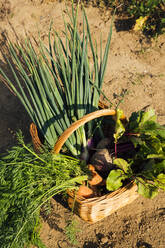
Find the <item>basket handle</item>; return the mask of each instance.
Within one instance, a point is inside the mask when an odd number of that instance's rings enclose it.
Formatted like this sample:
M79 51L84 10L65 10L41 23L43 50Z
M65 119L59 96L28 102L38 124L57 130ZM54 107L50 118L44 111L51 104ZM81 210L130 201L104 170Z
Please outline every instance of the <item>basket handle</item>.
M71 124L69 128L65 130L61 136L60 136L55 145L52 152L58 154L60 151L62 147L70 135L81 126L90 121L96 118L104 116L115 115L116 113L116 111L115 110L107 109L102 109L88 114L84 116L80 119ZM121 119L125 119L125 118L124 114Z

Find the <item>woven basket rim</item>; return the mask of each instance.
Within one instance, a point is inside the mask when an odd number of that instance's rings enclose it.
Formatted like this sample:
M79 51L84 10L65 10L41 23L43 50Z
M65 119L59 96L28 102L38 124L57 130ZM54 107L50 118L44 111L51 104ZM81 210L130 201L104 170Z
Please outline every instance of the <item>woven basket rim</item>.
M117 114L116 110L110 109L100 109L85 115L83 117L76 121L71 124L69 128L66 129L58 139L54 147L52 152L58 154L60 151L62 147L66 141L71 135L73 132L77 130L77 129L85 124L90 121L97 118L105 116L113 116ZM122 119L126 119L125 115L124 115L120 118Z

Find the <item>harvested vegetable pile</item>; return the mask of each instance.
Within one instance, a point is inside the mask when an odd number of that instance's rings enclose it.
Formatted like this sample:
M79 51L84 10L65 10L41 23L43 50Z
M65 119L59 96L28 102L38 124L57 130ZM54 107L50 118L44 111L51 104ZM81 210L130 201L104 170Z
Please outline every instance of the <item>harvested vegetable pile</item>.
M120 110L117 110L116 119L114 122L114 129L113 140L109 141L105 140L104 145L110 143L110 147L107 148L111 154L112 161L109 161L109 166L106 160L102 160L101 166L95 164L96 155L92 165L87 166L85 162L65 155L54 155L44 148L39 155L34 152L30 145L26 146L20 133L18 136L19 146L13 147L8 153L8 155L2 155L0 159L0 226L1 230L0 239L0 244L2 248L12 247L14 248L26 246L31 243L39 247L44 247L39 238L40 208L52 197L56 194L64 192L71 189L76 190L78 194L88 198L99 196L110 191L114 191L133 180L138 185L138 193L148 198L152 198L156 196L161 188L165 191L165 127L158 124L153 110L146 112L141 111L132 114L128 122L124 123L120 120L124 113ZM100 177L105 171L109 173L107 178ZM88 194L84 193L84 190L89 190Z
M138 193L148 198L154 198L158 193L159 188L165 190L165 127L156 122L156 116L154 111L150 110L147 112L141 111L132 113L132 115L124 125L120 118L123 114L122 110L117 110L116 119L110 129L114 128L114 133L109 142L107 138L102 140L92 149L96 151L89 161L93 166L91 170L93 174L93 179L89 183L90 188L94 190L94 192L90 192L90 195L100 196L100 188L104 194L107 191L115 191L130 181L135 181L138 187ZM102 190L103 183L106 179L106 190ZM98 179L94 184L99 188L93 188L94 177ZM98 173L103 177L102 181L99 177Z

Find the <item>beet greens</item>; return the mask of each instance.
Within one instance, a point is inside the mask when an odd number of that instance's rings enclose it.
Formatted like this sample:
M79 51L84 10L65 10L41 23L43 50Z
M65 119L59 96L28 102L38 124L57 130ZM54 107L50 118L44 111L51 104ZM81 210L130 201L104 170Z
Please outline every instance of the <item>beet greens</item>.
M138 193L143 196L149 198L154 198L158 194L158 190L161 189L165 190L165 127L156 122L156 116L153 110L149 110L148 112L141 111L132 113L125 127L120 119L122 111L118 110L116 121L116 127L114 137L116 150L115 148L116 157L113 162L116 166L116 169L110 171L107 179L106 186L108 190L113 191L124 185L126 179L135 180L138 187ZM133 145L131 153L128 148ZM118 148L123 145L124 149Z

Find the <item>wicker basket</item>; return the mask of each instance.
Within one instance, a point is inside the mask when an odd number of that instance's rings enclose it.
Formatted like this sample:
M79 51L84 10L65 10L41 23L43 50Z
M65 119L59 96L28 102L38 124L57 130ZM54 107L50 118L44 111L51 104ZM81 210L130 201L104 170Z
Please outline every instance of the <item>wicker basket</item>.
M110 215L119 209L125 206L133 201L138 197L137 190L137 186L133 183L131 182L126 186L119 189L113 192L100 197L90 198L92 199L86 199L82 197L76 197L75 199L75 196L74 192L70 192L69 191L68 204L71 209L74 205L74 212L78 215L84 220L92 224Z
M74 212L80 216L84 220L90 223L94 223L98 221L111 214L117 210L125 206L133 201L138 197L137 188L136 184L132 182L127 185L111 193L109 193L100 197L96 197L88 199L81 197L75 196L74 192L68 192L68 204L70 208L74 207ZM70 135L81 126L90 121L96 118L117 114L115 110L106 109L102 109L91 113L86 115L72 124L59 138L54 147L53 152L55 153L59 153L62 147ZM30 130L34 146L37 150L41 144L34 124L31 124ZM125 115L121 118L125 119Z

